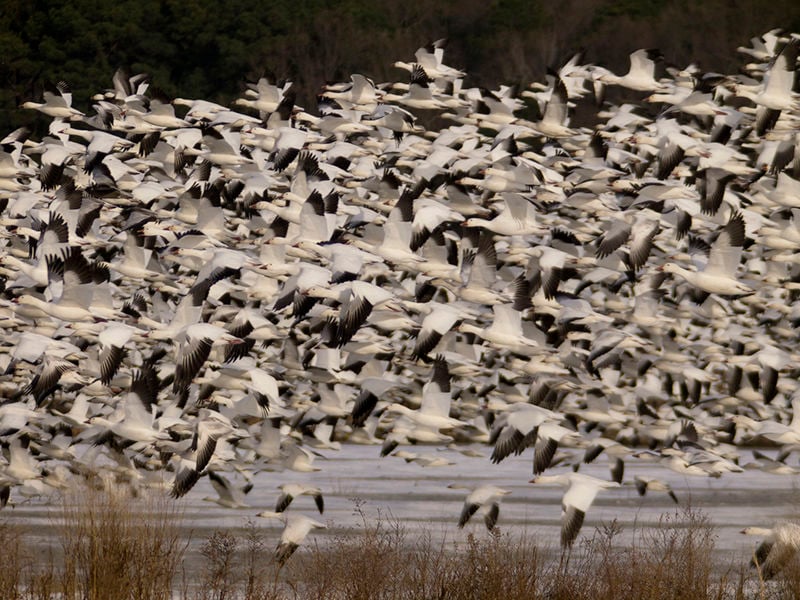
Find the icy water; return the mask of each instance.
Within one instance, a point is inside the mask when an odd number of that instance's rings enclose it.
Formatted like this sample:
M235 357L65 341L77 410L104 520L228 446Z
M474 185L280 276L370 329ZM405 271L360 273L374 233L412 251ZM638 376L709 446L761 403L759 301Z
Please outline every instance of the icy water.
M250 509L227 509L202 499L216 494L204 477L181 503L185 508L185 526L194 550L216 529L242 528L250 518L263 528L269 548L278 539L282 525L279 521L255 518L257 512L274 509L280 483L299 482L314 484L322 489L325 502L325 515L317 515L312 497L297 497L289 510L303 512L328 524L328 531L315 534L320 542L332 534L362 525L364 515L369 519L381 517L400 521L411 539L423 531L457 545L470 533L487 534L479 514L461 531L456 525L467 490L447 489L452 482L473 485L492 483L512 491L502 502L498 524L503 533L533 535L543 548L558 548L562 489L531 484L531 456L510 457L496 466L489 461L490 449L483 446L461 447L457 450L419 447L412 450L450 460L454 465L427 468L396 457L379 458L379 447L348 445L337 451L322 451L314 464L322 470L313 473L285 472L258 472L253 490L247 497ZM659 465L632 462L626 463L625 485L619 489L601 492L587 515L579 540L592 534L595 529L614 520L623 528L619 543L629 542L635 532L657 525L665 515L676 516L677 507L665 493L650 493L641 499L632 483L635 474L654 476L670 483L683 507L689 506L707 515L714 526L716 550L730 560L748 561L756 540L738 532L747 525L771 526L777 520L799 516L800 494L795 476L773 475L758 471L726 474L717 479L681 475ZM28 524L33 543L56 543L52 533L55 504L42 500L33 500L2 511L8 521ZM582 465L581 472L608 479L608 466L601 456L596 464ZM467 456L458 450L470 450L482 456ZM555 467L547 473L565 472L566 467Z

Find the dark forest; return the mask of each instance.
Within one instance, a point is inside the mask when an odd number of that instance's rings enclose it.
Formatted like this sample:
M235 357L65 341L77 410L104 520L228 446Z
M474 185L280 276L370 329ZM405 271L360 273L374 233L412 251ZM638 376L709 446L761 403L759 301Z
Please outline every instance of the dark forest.
M652 0L565 0L558 2L515 0L424 0L413 2L346 0L323 2L319 0L231 0L223 4L209 0L119 0L113 3L94 0L75 0L71 2L6 0L0 4L0 125L5 130L34 121L38 116L16 109L22 102L40 98L45 85L64 80L72 87L76 109L89 110L91 95L110 86L112 74L119 67L152 75L152 87L168 97L202 98L228 104L245 88L245 82L264 76L295 81L299 104L314 112L315 95L325 82L346 80L352 72L363 73L378 82L397 80L405 75L392 66L395 60L410 60L417 48L439 38L448 37L447 62L468 72L470 85L526 84L542 78L548 66L556 66L578 50L586 50L586 60L616 70L624 70L629 52L642 47L661 49L667 63L682 67L694 61L704 71L731 72L738 45L746 45L750 38L776 27L800 31L800 5L794 0L725 0L664 2Z

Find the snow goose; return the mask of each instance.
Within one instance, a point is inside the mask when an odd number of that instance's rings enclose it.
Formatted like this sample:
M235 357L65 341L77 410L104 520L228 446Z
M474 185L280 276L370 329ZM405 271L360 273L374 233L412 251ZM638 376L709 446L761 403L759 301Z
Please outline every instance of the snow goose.
M674 448L664 448L662 452L662 460L667 467L676 472L684 474L718 478L727 472L743 472L743 469L724 457L707 450L684 451Z
M116 374L121 364L125 354L124 348L133 337L138 330L132 326L121 323L110 323L98 333L97 339L101 346L100 357L100 378L103 384L109 385Z
M379 244L371 243L365 239L354 238L349 242L360 249L378 256L390 265L394 265L412 271L420 271L422 263L426 262L425 258L411 250L411 244L413 237L413 227L412 223L401 221L388 221L381 228L382 239Z
M217 497L207 497L203 498L204 501L213 502L225 508L233 508L237 509L244 508L249 508L249 506L245 501L245 495L251 491L253 487L253 482L247 482L243 487L235 487L228 479L214 471L208 471L208 475L212 486L217 493Z
M128 102L129 107L125 112L125 128L131 131L139 133L149 133L166 129L177 129L189 127L189 122L176 116L174 106L152 98L149 104L149 110L138 102Z
M750 46L737 46L736 51L752 57L759 61L765 62L770 60L775 54L779 46L785 40L782 29L777 28L769 31L760 36L751 38L750 41Z
M529 337L523 327L521 312L517 310L510 304L494 304L492 307L494 319L489 327L481 327L465 322L458 326L457 331L474 334L499 350L507 349L520 354L528 355L543 347L543 336L536 336L540 339Z
M384 454L390 452L398 443L411 441L432 442L453 441L450 437L439 432L443 429L448 430L457 429L464 426L463 422L449 416L452 403L447 365L443 359L438 359L434 364L432 380L423 386L419 407L415 410L399 403L391 403L383 414L388 416L399 415L392 424L392 435L386 439L383 450Z
M277 518L283 521L285 526L275 553L275 557L280 567L283 567L287 561L303 542L309 533L314 529L327 529L326 525L301 514L280 512L264 511L257 514L257 516L267 518Z
M771 217L768 224L766 223L760 228L759 233L760 242L769 249L778 250L795 250L800 248L800 208L794 207L785 210L775 214ZM773 260L778 260L777 256L773 256Z
M741 212L733 212L728 222L721 231L717 239L712 245L705 268L701 271L690 271L669 261L658 268L662 271L680 275L690 284L706 292L724 295L739 295L753 293L753 289L749 286L738 281L735 276L740 260L745 239L745 223Z
M660 51L652 49L640 49L630 54L630 67L628 73L623 76L617 76L604 69L596 68L593 72L593 78L598 82L613 85L617 85L638 91L652 91L661 90L664 86L655 79L656 63L662 59Z
M757 134L762 135L774 126L783 110L797 109L798 103L796 96L793 92L798 51L800 40L793 39L786 43L772 62L768 70L764 73L762 83L755 91L744 85L736 85L735 94L748 98L758 105L755 125Z
M647 492L651 492L655 491L660 492L666 492L675 504L679 504L678 499L671 487L667 482L648 476L642 475L638 475L634 477L634 483L639 496L645 496Z
M285 450L285 455L282 460L283 464L287 469L298 472L311 472L320 471L321 469L313 465L315 454L295 443L290 443Z
M308 289L307 293L311 296L331 297L342 300L336 330L331 341L334 346L341 347L346 345L367 321L372 313L374 308L382 305L386 308L394 298L394 293L373 284L363 281L356 280L339 284L333 291L316 285Z
M466 282L462 285L454 286L452 281L438 276L429 282L433 285L439 285L449 290L462 301L487 305L491 305L510 301L509 297L492 289L497 277L497 255L492 235L485 231L478 236L477 248L467 248L466 244L462 244L460 277L455 281Z
M767 198L771 201L783 207L792 208L800 208L800 181L783 171L778 174L774 187L767 192Z
M574 135L576 132L568 127L568 99L567 90L564 83L560 78L556 76L553 89L549 99L545 107L541 120L535 122L530 125L533 130L546 137L551 138L566 138Z
M25 307L32 307L40 312L62 321L72 322L83 321L92 321L99 317L96 313L92 311L91 302L81 305L76 303L68 302L49 302L42 298L30 294L26 294L14 299L17 312L24 312Z
M108 100L123 104L128 100L144 100L146 92L150 85L150 76L143 73L131 75L125 68L118 68L112 77L113 89L108 89L103 92L92 97L92 100Z
M0 406L0 434L8 439L13 435L25 430L30 425L28 424L41 416L36 411L36 403L29 400L24 402L8 402ZM85 421L79 420L81 425ZM76 400L75 404L79 404Z
M464 217L459 213L439 202L427 198L417 201L412 224L413 226L413 234L410 249L414 251L423 246L423 245L433 233L440 230L445 226L463 221Z
M415 124L416 119L412 114L398 107L391 105L379 104L374 112L360 120L362 124L370 125L387 129L392 132L394 139L399 143L406 133L419 132L423 129Z
M72 108L72 94L66 82L61 81L56 84L57 95L50 91L44 91L43 96L44 102L40 103L29 101L22 104L20 108L29 109L33 109L53 118L62 119L80 119L85 115L76 109Z
M466 489L471 490L465 500L458 522L458 527L463 528L474 514L480 510L484 511L484 522L486 527L490 532L494 532L499 514L499 507L501 499L505 496L512 493L511 491L489 484L479 486L474 488L460 484L450 484L447 488L454 489Z
M44 257L34 262L24 261L9 253L4 253L0 258L0 266L9 268L6 272L7 277L16 272L14 277L10 279L6 285L7 289L11 288L20 287L24 288L38 286L46 286L49 282L47 263Z
M792 408L792 420L788 425L769 419L758 421L744 415L732 415L731 419L739 431L744 432L748 439L763 438L780 445L789 445L800 444L800 395L795 395L791 402Z
M247 432L237 426L229 419L218 412L207 408L202 408L198 412L195 422L194 434L192 440L191 449L195 451L195 470L201 474L211 462L220 444L228 438L240 438L250 436Z
M386 94L383 99L386 102L397 102L406 106L418 109L436 109L443 108L446 104L434 96L429 86L429 78L426 72L420 65L416 65L411 72L411 77L407 93L401 96L394 94Z
M70 176L74 176L74 171L67 169L67 167L74 164L75 158L83 153L85 149L82 145L46 136L35 150L41 154L41 165L39 171L39 178L43 190L53 190L67 180Z
M553 301L558 293L558 287L566 275L568 266L572 266L576 261L572 255L551 246L538 245L531 248L509 248L509 256L506 260L507 264L514 257L530 257L527 265L526 274L520 276L515 294L516 307L520 309L529 307L530 291L540 292L545 301Z
M534 449L533 466L533 473L538 476L553 464L553 461L560 444L565 444L580 445L584 443L581 435L577 432L552 421L546 420L538 427Z
M432 453L426 453L422 454L405 451L397 451L393 456L404 459L408 463L415 463L423 467L445 467L454 465L456 463L440 455L436 455Z
M82 386L89 384L91 380L80 373L77 365L69 361L45 355L40 370L22 390L22 394L31 394L34 398L37 405L41 405L47 397L55 392L59 385L68 387L76 384Z
M483 88L477 89L473 88L465 91L465 95L474 108L465 121L469 122L473 121L482 127L494 129L499 131L516 122L517 118L514 114L514 110L520 110L526 106L519 99L510 97L499 90L493 91ZM507 87L505 91L510 91Z
M795 556L800 548L800 525L790 522L777 523L773 528L747 527L741 531L742 534L763 536L764 540L757 546L750 564L758 569L764 580L770 579L783 569Z
M561 535L561 545L563 549L571 548L582 526L586 513L600 490L620 487L618 483L606 481L579 473L567 473L551 476L538 476L529 483L542 484L556 484L567 488L562 500Z
M20 438L13 438L8 444L8 462L4 467L0 476L0 485L15 484L24 484L32 480L36 480L42 478L42 468L37 460L31 453L28 448L28 444L23 442Z
M596 239L596 257L602 259L612 254L630 238L630 249L628 255L628 260L631 268L635 271L641 268L646 262L653 244L653 240L659 229L659 215L648 209L642 209L633 216L633 225L622 219L615 219L607 223L605 231Z
M468 176L460 178L459 182L463 185L469 185L485 190L485 194L505 192L512 193L516 192L523 193L528 191L539 182L532 170L525 165L521 164L515 167L492 166L482 170L482 179Z
M799 473L798 469L783 462L786 458L787 451L781 451L778 456L774 459L754 449L752 452L755 461L745 464L744 468L749 470L758 469L764 472L777 475L795 475Z
M536 442L539 426L547 421L556 422L563 420L562 415L536 405L525 402L512 404L497 418L490 435L489 442L495 444L490 458L493 463L498 463L513 453L518 455Z
M330 283L335 285L350 280L357 279L366 265L378 266L382 264L381 259L373 254L360 249L354 246L342 243L329 243L323 244L304 239L293 243L299 248L311 251L322 259L330 273ZM322 284L328 282L323 279ZM304 289L302 285L300 289Z
M546 235L549 230L537 224L535 207L526 197L516 193L502 193L503 207L499 214L493 219L489 220L473 217L463 221L463 227L482 227L497 234L510 236L517 235Z
M191 323L179 333L179 338L182 338L176 359L175 376L173 384L173 393L181 393L185 392L208 358L214 345L237 344L242 343L242 340L230 334L223 328L207 323Z
M441 78L451 82L466 76L464 72L443 64L444 50L448 39L442 38L418 49L415 53L415 63L409 63L401 61L394 62L394 66L405 70L412 71L418 65L422 67L428 74L431 77L435 79Z
M366 112L371 112L375 110L378 102L385 99L385 94L375 84L370 78L360 74L351 74L350 78L351 80L350 84L338 85L327 85L322 94L324 97L336 99L345 109L350 105L359 110Z
M234 101L234 105L244 106L259 111L260 115L263 119L277 110L292 85L291 81L280 82L274 85L269 79L261 77L256 84L247 84L248 88L245 92L246 98L239 98Z
M162 428L162 424L156 419L155 414L157 387L157 380L153 381L154 374L153 370L143 370L133 376L129 391L119 403L113 413L107 417L97 416L89 418L89 422L95 429L99 426L101 433L96 439L101 439L106 430L125 440L136 443L141 447L162 440L170 440L170 435Z
M412 359L428 360L428 355L436 346L445 334L449 332L463 316L462 311L453 305L434 303L430 305L430 311L422 321L412 354Z
M384 398L390 390L401 385L400 383L388 378L385 374L381 377L364 377L359 381L360 391L353 404L349 420L353 428L357 427L361 428L366 426L367 421L380 402L385 402ZM376 422L371 422L370 427L376 424Z
M240 140L238 136L225 136L219 133L214 129L208 129L208 133L203 138L203 143L207 148L204 150L198 150L194 148L188 148L176 149L176 154L180 153L184 155L198 156L220 167L228 167L242 165L253 161L246 156L242 155L239 151Z
M319 513L323 515L324 509L324 501L322 493L318 487L297 483L287 483L279 486L281 494L277 501L275 511L277 513L283 513L297 496L305 495L312 496Z
M724 169L713 167L702 170L702 177L698 177L697 186L697 190L700 194L700 205L702 213L711 216L716 215L719 210L722 206L726 188L729 182L735 179L735 174L729 172Z

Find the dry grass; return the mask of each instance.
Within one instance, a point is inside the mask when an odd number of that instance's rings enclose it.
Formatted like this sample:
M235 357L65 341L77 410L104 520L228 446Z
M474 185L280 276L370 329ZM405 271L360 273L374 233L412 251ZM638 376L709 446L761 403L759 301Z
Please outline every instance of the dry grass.
M204 541L199 551L204 562L201 566L201 589L186 588L183 592L182 597L202 600L233 600L237 599L258 600L268 600L279 597L276 590L278 569L272 558L272 548L267 548L263 535L263 531L249 520L244 530L238 536L228 531L216 531Z
M42 554L27 544L25 529L0 521L0 545L4 550L0 581L1 600L109 599L308 600L493 600L521 598L536 600L739 600L786 600L800 597L800 560L795 560L772 581L761 581L757 571L741 563L721 565L714 552L714 528L705 515L690 510L663 518L657 526L626 533L614 522L593 532L584 530L581 540L569 554L537 546L533 535L475 533L459 544L427 534L410 536L400 522L387 515L368 516L358 501L355 508L362 521L357 529L312 539L280 570L274 559L274 535L266 536L263 529L250 521L243 530L215 532L203 541L191 565L177 504L158 496L132 499L122 492L83 491L65 495L54 526L60 546Z
M432 542L429 535L408 540L401 525L387 518L364 526L360 533L338 536L324 547L316 546L293 565L297 569L286 576L299 582L293 585L294 597L319 599L366 599L397 600L419 598L458 600L487 600L515 598L558 600L595 600L627 598L645 600L734 598L744 569L719 571L712 562L713 530L706 518L697 513L688 512L678 517L665 517L657 528L636 534L632 545L617 545L620 530L613 523L585 541L569 554L546 555L534 544L530 535L519 537L507 534L469 536L465 547Z
M59 536L64 553L63 592L65 598L78 598L94 600L156 600L171 597L173 581L181 563L186 544L181 538L181 510L163 494L133 498L125 491L82 489L64 494L58 526Z
M407 540L401 528L393 525L382 531L379 526L355 537L347 536L334 540L334 548L315 548L298 563L296 573L301 572L307 575L294 589L295 597L312 599L397 600L416 598L461 600L524 598L537 598L538 554L536 548L526 542L515 541L507 535L490 536L484 539L470 535L465 549L456 549L441 543L434 543L427 534L412 541Z
M636 532L630 544L619 546L615 543L622 530L613 522L582 543L572 565L561 566L555 578L556 586L547 597L551 598L598 599L627 598L635 600L701 599L725 598L735 588L734 581L739 574L726 567L721 569L712 562L714 545L713 530L707 518L699 513L688 510L677 516L664 515L657 527Z
M0 544L3 548L3 567L0 571L0 597L4 600L158 600L171 598L176 578L186 547L181 531L181 513L177 505L164 496L153 495L133 498L126 492L83 488L64 493L61 505L54 518L54 533L60 547L40 550L26 544L26 530L0 521Z
M23 548L24 532L19 527L6 523L0 522L0 545L3 549L3 563L0 569L0 598L15 600L22 597L19 592L22 582L24 569L30 558Z

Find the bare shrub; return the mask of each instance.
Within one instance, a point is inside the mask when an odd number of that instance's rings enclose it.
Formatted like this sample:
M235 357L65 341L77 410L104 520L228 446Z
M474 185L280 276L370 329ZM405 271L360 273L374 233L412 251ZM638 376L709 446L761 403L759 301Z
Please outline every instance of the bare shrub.
M538 594L540 561L539 552L529 536L517 538L499 532L486 537L470 534L468 538L466 551L449 554L444 565L445 580L448 584L440 597L450 597L461 600L476 598L483 600L490 600L506 598L536 598Z
M585 540L570 561L562 559L560 567L555 574L548 577L552 587L544 596L549 598L598 599L628 598L634 600L708 599L725 597L736 589L736 574L729 568L720 570L713 562L714 532L708 517L694 510L688 509L681 513L663 515L657 526L635 532L631 544L619 544L618 539L623 530L615 522L598 529L594 536Z
M119 600L124 599L153 600L171 597L173 581L185 551L180 532L181 512L167 497L152 493L134 498L126 489L111 490L73 489L64 495L59 518L58 534L64 554L64 566L60 585L64 598L80 598L94 600Z
M25 587L26 593L20 597L31 600L49 600L58 596L63 587L63 571L58 568L52 547L46 550L46 560L33 561L30 552L26 550L26 557L29 559L23 570L22 578L26 582Z
M270 552L263 538L262 531L252 520L248 520L243 536L244 540L242 552L244 597L248 600L267 600L276 596L269 575L268 563L265 558Z
M354 533L338 534L323 548L316 544L312 546L310 557L287 563L289 579L301 573L307 576L301 583L303 597L311 599L345 598L354 600L387 598L387 591L400 589L400 582L403 576L406 533L401 523L394 519L380 515L373 521L367 517L362 502L356 501L355 511L362 518L362 527Z
M199 567L203 575L198 588L185 583L180 597L207 600L268 600L286 597L279 594L277 590L278 584L277 578L279 571L273 557L272 549L265 542L262 529L256 525L254 521L248 520L244 528L223 531L215 530L198 549L205 562ZM289 579L286 583L287 590L295 585L293 580ZM302 580L303 574L297 576Z
M23 566L29 559L23 543L23 530L18 526L0 520L0 546L3 550L3 565L0 569L0 598L11 600L15 600L21 597L19 592L21 584Z
M204 571L202 599L227 600L233 597L235 585L236 567L236 552L238 545L238 540L232 533L224 531L214 531L201 547L200 552L207 562L207 567Z
M293 579L303 574L302 582L292 587L300 597L318 599L365 599L398 600L410 598L489 600L511 598L535 598L539 562L537 550L528 536L518 540L503 534L485 537L470 535L464 548L449 545L446 540L434 543L430 532L425 532L411 540L402 524L392 518L381 515L374 521L367 519L362 504L357 503L356 512L362 516L364 526L356 533L339 534L325 548L315 545L307 557L291 565L288 577Z

